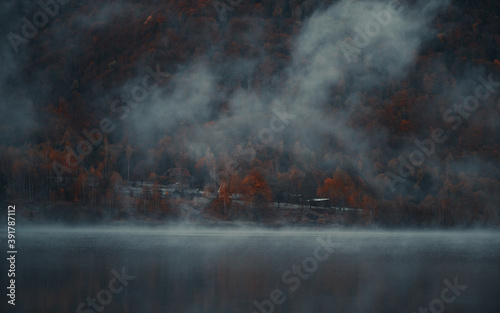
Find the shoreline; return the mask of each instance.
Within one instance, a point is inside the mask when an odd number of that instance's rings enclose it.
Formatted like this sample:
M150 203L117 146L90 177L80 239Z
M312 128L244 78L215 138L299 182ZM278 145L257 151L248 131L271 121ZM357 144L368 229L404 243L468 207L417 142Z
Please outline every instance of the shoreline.
M219 216L211 210L209 205L199 209L191 207L185 208L173 208L169 214L158 215L157 213L143 214L135 209L127 210L123 207L106 210L102 208L98 208L61 202L57 203L35 203L20 199L8 202L15 204L18 212L18 220L20 224L33 226L50 225L54 223L71 226L116 226L175 227L175 226L236 228L241 227L261 227L267 229L296 228L304 229L308 228L321 229L333 228L338 229L388 229L417 230L490 229L500 229L499 225L478 223L467 225L444 225L430 224L422 225L386 224L378 222L372 216L368 217L347 212L337 212L333 213L324 208L280 203L279 207L274 203L265 209L263 214L257 218L245 214L255 209L250 206L238 204L234 209L238 216L232 218Z

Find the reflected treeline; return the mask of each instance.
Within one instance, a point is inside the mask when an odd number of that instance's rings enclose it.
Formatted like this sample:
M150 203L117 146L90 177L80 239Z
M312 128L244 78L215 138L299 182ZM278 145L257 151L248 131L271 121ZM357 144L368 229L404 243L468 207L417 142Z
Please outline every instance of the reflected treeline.
M379 233L365 234L333 234L332 239L337 245L330 257L305 279L301 279L298 288L291 288L293 284L284 281L282 276L287 269L292 272L288 278L302 275L294 270L305 258L313 255L317 235L295 233L283 236L262 235L244 236L235 234L201 235L105 235L59 234L46 239L25 237L19 265L17 308L25 312L77 312L78 304L88 301L87 297L100 299L99 292L107 288L115 270L120 273L124 266L127 274L135 276L121 292L114 294L109 304L99 306L103 312L260 312L253 302L265 303L274 289L280 289L286 299L280 305L274 305L274 312L414 312L442 294L445 279L451 282L457 277L459 283L469 287L452 303L446 304L446 310L454 312L496 312L499 302L496 294L500 277L499 262L499 241L492 235L456 238L451 234L412 235ZM91 306L85 306L81 312L90 313Z

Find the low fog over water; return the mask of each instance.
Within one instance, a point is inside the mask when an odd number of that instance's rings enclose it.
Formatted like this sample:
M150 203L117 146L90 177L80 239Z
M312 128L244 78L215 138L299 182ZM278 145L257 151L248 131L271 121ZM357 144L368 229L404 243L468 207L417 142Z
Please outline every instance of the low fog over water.
M18 292L16 309L20 312L300 312L419 312L419 308L433 312L497 312L500 307L498 292L500 285L500 237L497 231L442 231L420 232L293 229L277 230L242 228L244 229L145 228L135 227L97 228L44 227L20 229L18 233L17 276Z

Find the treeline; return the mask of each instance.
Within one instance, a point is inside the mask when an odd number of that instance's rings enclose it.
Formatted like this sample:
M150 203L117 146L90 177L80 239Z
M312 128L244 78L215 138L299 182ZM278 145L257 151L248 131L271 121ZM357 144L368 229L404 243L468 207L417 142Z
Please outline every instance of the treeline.
M325 135L320 148L298 140L291 129L286 130L286 138L258 152L251 160L237 160L238 170L220 177L214 174L224 169L238 149L208 152L201 158L190 153L186 140L193 131L192 125L180 123L175 129L151 134L152 146L136 141L127 121L116 123L116 130L76 166L57 174L53 164L67 164L68 147L74 147L85 138L81 131L97 125L102 118L110 115L108 91L139 76L137 60L145 64L162 64L162 70L172 73L180 66L200 57L212 67L229 58L250 59L261 51L266 52L252 75L221 79L219 87L222 94L241 88L263 89L290 61L294 38L299 32L305 19L329 1L244 1L228 13L227 20L221 21L211 1L144 1L130 9L113 1L101 2L123 13L113 17L113 23L93 22L82 32L74 26L79 16L93 16L99 9L85 3L57 19L26 47L27 62L21 65L26 83L32 82L31 72L43 73L47 78L38 92L34 108L39 126L25 134L18 134L7 124L1 128L9 142L0 147L0 193L2 198L22 198L32 201L65 202L112 210L123 205L115 187L127 181L141 180L160 183L168 169L174 167L188 168L194 178L193 187L221 193L211 207L221 215L231 214L233 195L242 194L250 206L265 207L271 202L302 201L316 197L328 198L333 205L354 207L373 212L375 222L394 225L445 225L498 223L500 211L497 204L500 199L500 125L492 119L500 114L500 103L496 92L438 148L430 161L419 167L401 184L391 185L387 172L398 173L399 154L407 148L409 139L429 137L433 128L451 129L453 122L443 121L443 113L455 104L449 98L450 91L458 90L457 81L475 66L486 68L496 77L500 77L500 34L499 5L497 1L456 1L432 23L440 32L423 47L407 78L390 80L382 89L358 94L360 106L346 122L375 136L382 131L387 135L387 148L374 148L365 155L349 154L349 137L342 140ZM324 114L333 117L349 103L346 90L352 77L346 76L340 85L333 87ZM169 211L169 205L151 190L143 202L133 204L143 211ZM227 103L216 98L212 119L227 113ZM263 35L249 41L245 34L257 20ZM204 127L211 128L208 120Z

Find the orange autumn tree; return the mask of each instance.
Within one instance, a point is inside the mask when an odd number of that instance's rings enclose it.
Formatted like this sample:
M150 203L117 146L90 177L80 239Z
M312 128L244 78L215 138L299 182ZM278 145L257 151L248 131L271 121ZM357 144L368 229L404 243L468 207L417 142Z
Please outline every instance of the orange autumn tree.
M325 180L323 185L318 188L317 194L321 197L329 198L333 206L344 206L348 204L350 195L354 192L355 187L353 182L351 178L348 173L338 167L337 167L334 174L332 178L328 178Z
M270 189L265 179L260 173L256 171L252 171L241 183L239 189L241 194L246 202L250 204L255 207L264 208L268 205L272 198L272 194Z
M222 176L220 177L218 193L219 194L218 198L214 199L210 207L212 211L222 218L226 217L228 212L231 207L232 201L230 183L230 178Z

